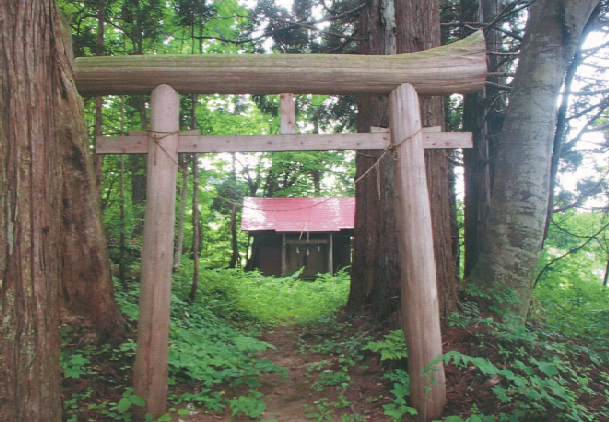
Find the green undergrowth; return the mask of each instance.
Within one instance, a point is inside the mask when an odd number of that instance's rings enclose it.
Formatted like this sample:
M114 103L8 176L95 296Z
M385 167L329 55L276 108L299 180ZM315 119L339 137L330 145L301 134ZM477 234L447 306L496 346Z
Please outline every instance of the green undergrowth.
M203 304L215 314L229 319L268 326L295 324L309 324L332 315L346 302L349 291L350 277L343 269L335 275L325 274L319 275L317 279L309 281L299 279L300 272L284 278L266 277L255 271L246 273L239 269L206 269L201 271L199 295L197 301ZM190 260L186 262L175 279L189 290L189 280L192 273Z
M593 285L587 293L593 295L588 303L584 300L574 305L578 308L574 314L567 314L564 306L557 306L557 292L537 291L537 298L547 307L540 313L539 303L533 307L532 314L538 316L526 323L512 314L504 313L499 320L480 310L492 303L517 300L509 291L500 289L489 295L472 288L468 291L469 295L462 303L463 312L453 314L448 320L450 335L459 336L460 350L452 350L440 356L428 365L428 372L437 363L443 361L447 375L462 381L464 376L471 378L470 390L461 398L462 402L485 403L472 405L466 412L467 417L453 415L442 420L453 422L466 421L475 422L510 421L590 421L609 420L609 374L607 348L607 340L601 341L598 333L592 333L592 328L602 330L606 322L597 318L599 304L603 302L606 310L609 303L606 291ZM490 389L493 400L480 400ZM564 325L573 318L573 325ZM578 298L585 298L587 294L580 294Z
M349 286L348 276L343 271L336 276L325 275L314 281L299 280L297 276L277 279L237 270L201 270L196 300L192 304L188 301L191 285L191 263L187 259L180 272L173 276L168 360L169 374L169 401L175 406L169 409L181 414L199 411L221 414L228 410L233 416L247 415L257 419L265 409L262 399L260 376L265 373L286 374L285 370L266 359L261 359L258 354L273 346L259 339L259 328L286 323L310 323L330 318L345 301ZM105 345L82 345L82 340L72 339L72 327L65 327L63 331L62 366L64 374L65 412L69 421L94 420L131 420L132 409L144 404L141 398L133 394L128 386L137 346L133 338L115 348ZM138 315L139 287L134 283L126 289L116 283L116 299L123 313L135 326ZM113 380L100 375L106 361L115 362L120 372ZM112 395L105 390L112 387Z

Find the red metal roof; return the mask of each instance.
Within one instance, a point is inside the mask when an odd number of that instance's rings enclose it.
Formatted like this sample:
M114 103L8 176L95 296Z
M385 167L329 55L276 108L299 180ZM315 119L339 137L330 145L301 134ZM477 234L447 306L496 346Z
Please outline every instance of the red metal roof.
M273 230L277 232L338 232L345 229L354 229L355 198L351 197L343 198L325 198L321 197L311 198L273 198L245 197L241 226L241 230L250 231Z

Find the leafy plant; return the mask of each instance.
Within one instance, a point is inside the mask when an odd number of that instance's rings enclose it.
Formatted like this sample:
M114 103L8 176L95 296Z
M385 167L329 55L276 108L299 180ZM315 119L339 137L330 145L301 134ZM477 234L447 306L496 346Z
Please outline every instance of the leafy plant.
M330 408L330 404L326 398L322 398L316 402L316 409L312 407L305 403L305 411L307 411L306 416L308 418L313 419L318 422L329 421L333 421L333 417L330 415L335 411Z
M404 359L408 357L403 331L401 330L393 330L385 336L383 341L369 341L366 346L363 347L363 350L370 350L381 354L381 361L388 360L395 360Z

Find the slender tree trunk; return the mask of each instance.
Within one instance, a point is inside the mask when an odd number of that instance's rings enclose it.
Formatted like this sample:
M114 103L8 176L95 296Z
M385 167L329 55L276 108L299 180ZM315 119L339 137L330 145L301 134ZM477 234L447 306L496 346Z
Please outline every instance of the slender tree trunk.
M124 177L125 172L124 163L124 154L121 154L119 160L119 207L120 229L121 231L119 237L119 275L118 273L119 280L125 289L127 288L126 281L126 265L125 261L126 249L126 239L125 232L126 228L125 219L125 200ZM125 101L124 96L121 96L121 135L124 135L125 125L124 105Z
M94 132L95 134L94 139L97 139L98 136L103 136L103 127L102 129L103 121L103 97L97 96L95 99L95 127ZM101 155L95 155L95 181L97 188L97 194L101 197L101 191L103 156Z
M513 310L517 314L525 318L528 308L540 255L548 203L549 183L553 140L556 121L557 100L568 63L572 60L583 29L599 0L573 0L562 2L540 0L531 4L529 19L519 58L519 64L505 121L499 141L489 223L483 252L470 276L470 280L487 291L494 290L496 285L512 289L519 296L520 304L497 303L500 308Z
M96 41L96 56L102 56L105 54L104 35L104 29L106 17L106 0L98 0L97 11L97 21L98 21ZM103 120L103 115L102 111L103 107L103 97L97 96L95 99L96 103L95 122L95 137L104 135L102 126ZM98 189L98 193L101 198L101 184L103 160L103 155L96 155L95 157L96 173L96 184Z
M564 143L568 132L567 113L570 99L571 88L581 60L581 51L585 38L594 27L593 21L597 18L600 12L600 5L594 10L593 15L584 29L574 58L567 69L564 85L564 90L557 116L557 125L554 137L551 166L550 185L548 199L548 205L543 237L544 241L546 240L553 213L554 203L554 196L557 180L558 168Z
M238 249L237 226L237 206L234 204L232 204L231 219L231 235L232 253L228 268L236 268L239 262L240 258ZM236 164L236 153L232 153L233 164L232 179L235 193L231 199L235 202L237 201L237 187Z
M603 286L608 286L609 278L609 258L606 265L606 268L603 282Z
M192 160L193 184L193 211L192 215L193 235L193 243L192 247L193 263L194 268L191 289L189 296L189 299L191 303L195 300L198 287L199 273L200 233L199 210L198 195L199 189L198 182L199 184L198 173L198 154L194 153Z
M179 266L181 259L184 240L184 229L186 210L186 204L188 196L189 172L187 161L184 154L180 154L179 159L179 168L182 173L182 185L180 195L180 206L178 220L178 233L175 252L174 253L173 272L176 273L179 271Z
M131 200L134 220L135 222L133 232L134 235L142 235L143 229L143 224L144 208L146 196L146 154L130 154L129 157L131 177ZM142 95L135 96L136 106L139 112L141 121L141 130L144 131L148 130L148 122L145 97Z
M72 80L70 39L63 38L60 14L54 2L35 0L13 0L2 4L2 142L0 146L2 169L0 178L2 201L2 240L0 266L2 285L2 396L0 413L5 421L61 421L62 415L59 359L60 345L59 327L60 321L61 252L60 246L62 169L61 156L62 142L67 143L84 132L84 121L71 114L79 109L80 101ZM82 127L78 133L73 132L74 127Z
M237 206L232 204L231 221L231 226L232 252L231 259L229 263L229 268L236 268L239 262L240 258L238 249L237 228Z

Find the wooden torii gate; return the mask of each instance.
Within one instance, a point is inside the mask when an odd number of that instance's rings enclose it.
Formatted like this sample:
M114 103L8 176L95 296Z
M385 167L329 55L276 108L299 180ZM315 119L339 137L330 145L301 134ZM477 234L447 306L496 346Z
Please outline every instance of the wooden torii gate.
M315 150L391 149L396 159L395 180L401 266L402 324L406 339L413 406L418 410L421 420L438 418L442 413L445 402L445 378L442 364L423 374L429 363L442 353L431 218L423 149L471 147L471 133L441 133L438 128L422 128L417 94L434 95L474 92L482 89L486 76L486 58L483 35L481 31L461 41L424 52L387 56L337 55L216 55L88 57L75 59L76 82L80 93L86 96L151 93L150 132L110 138L98 137L97 154L148 153L147 196L143 236L140 305L136 360L134 366L134 392L146 400L145 410L157 418L166 412L168 341L178 153ZM270 136L204 136L191 132L179 133L179 92L184 93L217 94L282 94L282 110L282 134ZM294 135L294 93L315 94L389 94L390 131L375 130L369 134Z

